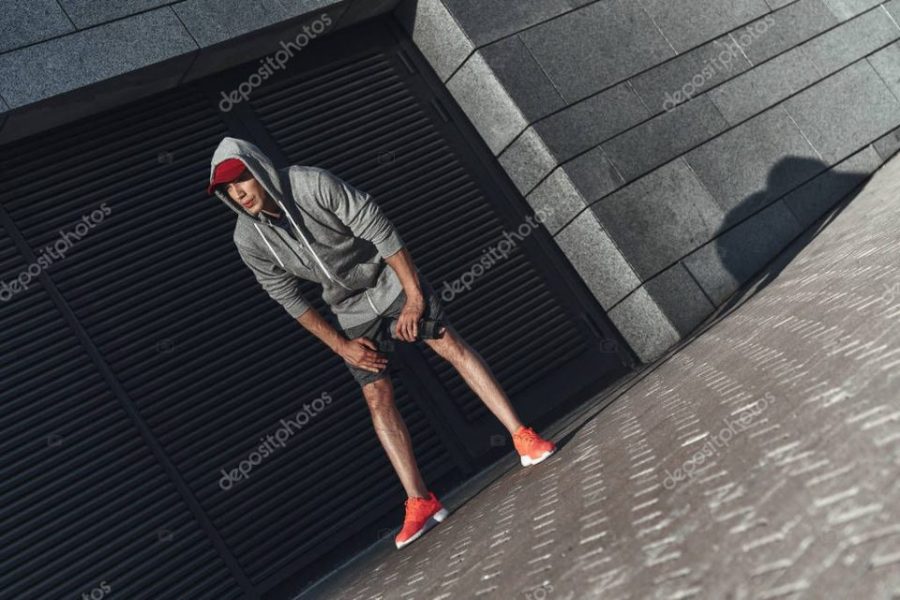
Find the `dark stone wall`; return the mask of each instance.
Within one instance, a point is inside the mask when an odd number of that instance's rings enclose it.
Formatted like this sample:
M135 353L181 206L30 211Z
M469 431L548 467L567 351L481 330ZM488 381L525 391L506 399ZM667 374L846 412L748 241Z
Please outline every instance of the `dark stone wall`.
M0 13L0 144L4 144L179 85L280 50L280 42L290 43L309 26L315 26L314 34L325 35L395 8L398 0L229 0L213 2L206 0L119 0L99 3L94 0L31 0L14 2Z

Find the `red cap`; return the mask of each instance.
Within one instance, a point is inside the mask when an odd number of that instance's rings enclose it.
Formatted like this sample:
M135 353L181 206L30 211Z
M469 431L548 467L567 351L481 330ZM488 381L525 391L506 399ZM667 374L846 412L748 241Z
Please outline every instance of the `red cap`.
M246 168L245 164L240 160L236 158L230 158L222 161L215 167L213 178L207 189L209 195L212 195L214 188L218 185L224 183L231 182L243 173Z

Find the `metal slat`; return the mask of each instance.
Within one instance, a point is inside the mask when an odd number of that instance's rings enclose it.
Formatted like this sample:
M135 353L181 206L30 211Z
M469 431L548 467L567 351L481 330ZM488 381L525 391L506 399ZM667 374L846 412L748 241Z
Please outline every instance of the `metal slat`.
M202 587L219 590L215 598L238 598L239 591L156 461L40 285L34 280L29 290L0 304L0 377L5 385L0 386L0 465L0 598L76 597L107 579L120 594L137 572L119 572L122 559L143 554L140 569L157 582L181 565L192 563ZM9 236L0 227L0 279L10 281L27 266ZM167 552L154 533L162 527L172 527L177 537L195 535L201 543L177 552ZM171 579L167 591L155 597L178 597L181 586ZM4 153L3 164L10 164L11 155Z

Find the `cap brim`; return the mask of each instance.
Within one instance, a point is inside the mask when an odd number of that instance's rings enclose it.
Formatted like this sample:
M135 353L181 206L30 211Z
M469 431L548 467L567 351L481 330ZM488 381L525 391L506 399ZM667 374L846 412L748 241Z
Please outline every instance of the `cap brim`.
M232 181L244 173L247 168L245 164L239 159L225 159L216 168L212 180L207 189L208 195L212 195L215 187L221 184Z

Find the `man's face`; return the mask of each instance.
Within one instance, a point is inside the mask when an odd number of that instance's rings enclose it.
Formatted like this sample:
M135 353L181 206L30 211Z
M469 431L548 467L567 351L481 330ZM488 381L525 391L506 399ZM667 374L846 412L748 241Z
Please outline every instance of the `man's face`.
M224 185L230 198L251 214L255 216L263 209L263 203L266 198L266 191L257 179L255 179L249 169L245 169L243 173L234 180Z

